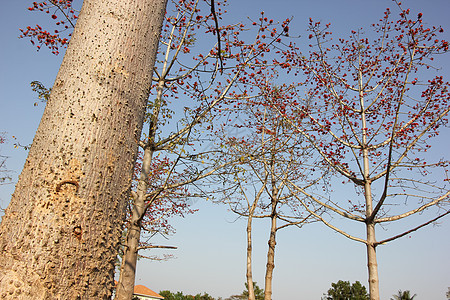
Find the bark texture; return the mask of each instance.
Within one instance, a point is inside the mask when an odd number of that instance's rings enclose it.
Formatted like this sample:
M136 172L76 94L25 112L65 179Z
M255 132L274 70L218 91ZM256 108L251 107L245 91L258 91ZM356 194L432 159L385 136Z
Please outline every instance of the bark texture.
M271 226L269 239L268 244L268 249L267 260L265 280L265 291L264 300L272 300L272 289L273 271L275 267L274 259L275 259L276 236L277 227L276 222L277 224L277 218L275 214L272 214L271 219Z
M134 287L138 254L138 249L140 240L142 219L146 210L146 202L147 180L143 181L140 181L137 192L137 197L134 201L133 207L132 209L130 222L128 227L124 253L122 260L120 275L116 291L116 295L115 299L120 300L127 300L131 299L134 291ZM143 170L148 168L150 168L152 151L146 151L144 155L143 166Z
M144 211L144 207L141 205L136 205L133 210L127 234L126 243L125 247L127 248L124 252L122 260L119 282L117 284L115 300L131 300L134 290L135 277L136 271L136 267L141 230L141 218L138 216Z
M249 212L249 214L247 222L247 254L246 276L248 288L249 295L248 293L248 300L255 300L254 286L253 282L252 271L252 222L254 210L255 210L257 201L254 201L254 202Z
M155 141L158 122L161 106L165 79L159 81L157 88L157 95L150 120L148 138L147 142L144 147L144 153L141 172L136 192L133 195L133 201L131 215L131 219L129 223L126 240L124 247L124 253L121 266L121 270L115 299L120 300L126 300L131 299L133 295L140 239L142 227L142 221L149 205L150 205L147 192L149 185L149 175L151 171L151 167L155 146Z
M369 292L371 300L379 300L379 288L378 269L375 245L376 241L375 234L375 224L372 216L373 212L373 206L372 183L370 179L370 169L369 150L368 139L366 130L362 130L362 143L363 165L364 187L364 194L366 205L366 240L367 256L368 270ZM367 128L365 104L364 99L362 76L361 72L359 72L359 93L361 112L362 128Z
M379 293L379 286L378 269L376 253L376 249L375 242L376 242L375 235L375 229L374 224L366 224L367 238L367 242L366 246L367 250L368 275L369 283L369 292L371 300L380 300Z
M277 152L274 143L271 150L270 168L271 184L271 212L270 216L271 222L270 233L268 243L268 249L266 269L265 279L265 283L264 300L272 300L272 291L273 273L275 266L275 251L276 243L277 221L278 216L277 213L277 208L279 197L279 190L277 186L277 180L275 168L276 156Z
M108 299L111 295L114 267L128 192L150 86L153 66L166 4L166 0L85 0L71 41L58 74L49 100L15 191L0 227L0 299Z

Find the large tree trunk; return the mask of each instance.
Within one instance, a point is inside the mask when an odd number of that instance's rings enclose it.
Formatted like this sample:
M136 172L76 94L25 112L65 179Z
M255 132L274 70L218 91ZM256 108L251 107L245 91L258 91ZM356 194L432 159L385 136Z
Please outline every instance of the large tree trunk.
M166 0L85 0L73 36L53 87L52 92L15 191L1 224L0 233L0 299L106 299L111 296L114 266L127 197L151 81L152 70L166 4Z

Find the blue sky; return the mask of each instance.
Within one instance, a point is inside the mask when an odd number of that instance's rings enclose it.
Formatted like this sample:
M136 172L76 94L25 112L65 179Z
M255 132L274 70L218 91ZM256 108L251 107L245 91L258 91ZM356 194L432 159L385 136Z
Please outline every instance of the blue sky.
M143 284L156 291L167 289L187 293L207 292L212 295L225 297L242 292L245 279L245 221L237 220L225 207L197 200L193 205L200 212L172 222L178 232L169 240L160 242L180 247L172 253L178 258L165 262L154 262L142 260L138 263L138 272L136 284ZM51 87L63 55L56 57L45 49L37 52L27 40L18 39L19 28L30 25L47 23L44 15L30 12L26 9L32 1L5 1L0 12L0 35L3 43L0 49L0 87L0 132L5 132L9 143L0 147L0 154L9 156L8 163L16 181L26 157L26 152L21 149L13 149L13 134L23 144L30 144L43 111L44 105L32 106L37 100L29 85L31 81L38 80ZM332 283L339 280L360 281L367 286L365 249L363 245L346 239L319 224L313 224L299 230L291 228L279 231L274 276L273 299L319 299ZM378 248L381 299L387 299L399 289L408 290L418 294L418 299L445 299L445 293L450 285L450 220L448 216L440 225L428 227L407 237ZM333 33L347 36L350 30L367 26L380 18L388 6L396 13L394 2L387 0L373 0L257 1L253 0L243 1L230 0L227 10L231 13L221 21L225 23L242 20L248 17L257 18L262 10L270 18L281 21L294 15L294 20L290 27L298 33L304 33L309 17L326 23L331 22ZM445 30L445 39L450 40L450 0L405 0L403 5L411 8L413 14L423 12L423 19L431 25L441 25ZM259 285L263 286L268 232L268 224L261 222L255 227L254 254L254 276ZM5 208L13 191L13 185L0 186L0 207ZM450 146L447 129L442 137L444 142L433 150L436 155L445 156ZM448 81L450 77L450 58L448 54L439 61ZM396 225L385 228L389 231L397 229Z

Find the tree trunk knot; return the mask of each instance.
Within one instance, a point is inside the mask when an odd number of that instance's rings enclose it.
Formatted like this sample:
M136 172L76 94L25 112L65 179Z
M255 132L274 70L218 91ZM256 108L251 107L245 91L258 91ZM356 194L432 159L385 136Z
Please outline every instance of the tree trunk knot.
M66 180L61 182L57 185L55 190L57 191L55 192L60 192L63 185L68 184L69 184L75 187L75 193L78 192L79 186L78 182L74 180Z
M82 230L81 226L76 226L75 228L74 226L73 233L78 240L81 240L82 236Z

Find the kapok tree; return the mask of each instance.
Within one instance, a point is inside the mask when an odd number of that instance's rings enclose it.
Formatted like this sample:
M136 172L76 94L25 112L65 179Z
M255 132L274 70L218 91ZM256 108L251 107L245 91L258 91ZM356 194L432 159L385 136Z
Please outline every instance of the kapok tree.
M150 87L152 82L152 73L166 2L153 0L141 1L98 1L84 0L77 24L65 55L28 156L9 205L5 212L0 228L0 297L4 299L48 299L81 298L104 299L110 297L122 222L125 215L126 202L130 185Z
M34 28L27 27L27 30L21 30L23 34L21 37L30 37L33 44L37 44L39 50L41 45L45 45L51 49L54 54L59 54L58 47L67 47L72 31L75 26L77 19L75 12L72 7L72 0L62 1L39 2L41 3L34 2L32 7L29 8L30 11L42 11L48 13L52 13L51 17L55 20L57 29L54 35L50 35L49 32L38 25ZM154 214L146 223L152 225L147 225L153 232L165 229L166 232L170 228L167 222L168 217L178 214L189 212L188 207L184 204L177 201L170 201L171 205L165 205L161 204L163 197L154 197L158 208L165 214L158 214L155 209L151 210ZM128 299L132 293L134 281L134 271L132 275L132 283L127 285L123 285L123 278L129 278L130 276L127 268L120 276L119 287L127 287L118 289L115 296L120 299L124 298ZM135 251L137 256L137 249L139 240L136 240L134 244L130 242L126 243L123 258L123 263L135 270L136 260L130 262L129 253ZM46 89L40 82L32 82L33 90L39 93L39 98L45 102L49 100L50 93L50 89ZM157 181L156 178L160 175L156 170L149 180ZM167 166L167 161L160 161L159 165L163 164ZM145 245L145 248L156 247L155 245ZM130 295L124 295L124 291L131 291ZM64 26L64 30L59 29L58 27ZM63 30L65 37L62 37ZM132 207L136 207L134 202ZM198 19L195 21L204 21ZM159 169L158 166L153 169ZM183 26L178 27L183 29Z
M152 96L154 100L150 101L149 110L147 115L148 133L139 144L143 152L141 167L136 189L132 192L131 209L128 221L126 238L119 280L116 295L117 299L128 299L132 296L138 255L141 232L143 225L158 219L150 213L155 213L155 207L161 207L163 201L169 199L167 194L173 194L185 185L198 179L189 178L189 179L178 178L179 182L174 182L172 176L181 156L176 154L177 147L184 149L184 144L188 142L188 138L193 126L203 119L204 114L195 116L185 124L181 124L181 129L177 132L173 133L163 130L168 118L172 118L175 103L178 96L179 89L186 86L192 99L203 99L200 95L205 92L201 86L202 81L198 76L198 68L210 64L210 60L216 59L209 51L205 55L201 54L190 61L182 56L192 57L191 50L195 47L196 29L207 27L212 18L210 14L201 15L198 0L175 3L175 15L166 17L157 59L158 64L155 68L154 84L152 88ZM165 180L155 180L161 175L152 163L154 154L161 151L168 151L177 157L172 162L166 161L168 168ZM203 105L202 100L190 104L198 107ZM209 74L216 70L217 64L212 64L212 71L204 70ZM189 99L184 104L189 108ZM171 202L165 204L175 203L174 198ZM185 67L193 62L193 66Z
M119 298L122 287L128 287L128 296L132 292L140 232L149 208L160 196L201 180L215 173L231 162L221 162L204 165L204 160L208 160L208 155L195 150L202 146L200 140L206 139L195 131L199 124L211 122L214 118L210 110L225 103L232 87L248 73L264 68L265 64L259 61L281 35L276 33L263 48L259 36L261 32L274 25L271 21L257 27L255 39L250 43L241 39L239 35L246 27L242 24L218 27L207 23L215 16L210 14L201 15L202 10L197 6L199 1L183 1L176 5L177 16L168 17L164 26L159 52L161 58L155 70L154 101L151 101L151 108L148 114L149 132L140 144L143 150L142 168L136 191L132 192L133 202L131 217L127 231L127 239L117 294ZM165 152L173 158L168 175L159 186L155 186L151 175L153 171L150 166L154 153ZM207 35L213 33L220 35L221 42L213 47L206 53L191 54L199 49L195 48L200 28L205 29ZM184 114L180 117L175 114L174 119L178 118L178 130L170 132L167 127L167 119L176 109L181 97L183 97ZM180 171L176 182L170 177L179 165L189 165L189 171ZM190 61L185 58L189 54L194 58ZM218 8L215 15L220 17L221 12ZM190 196L187 192L183 196Z
M286 120L280 115L275 107L282 108L287 96L295 85L277 85L272 83L277 80L276 66L271 66L249 79L243 84L239 86L241 91L245 91L242 95L235 94L238 103L229 107L226 111L227 121L232 120L228 126L224 126L218 135L221 141L220 146L225 155L237 162L230 167L227 185L224 196L221 200L229 205L231 211L247 220L247 267L246 274L249 291L248 299L255 299L253 288L252 255L252 224L254 219L268 219L270 224L269 231L264 292L264 299L272 299L272 284L275 265L276 236L278 231L289 226L296 226L300 228L305 224L315 221L311 213L304 210L287 187L290 182L294 182L305 189L314 188L322 176L314 177L318 172L314 171L315 165L314 158L311 154L313 150L309 143L304 142L304 137ZM314 213L320 214L319 210Z
M237 80L250 69L257 70L261 64L257 60L267 52L269 43L261 43L258 36L251 44L240 39L239 34L244 25L218 27L207 23L215 17L221 17L220 3L216 2L215 14L206 13L202 14L197 5L200 1L183 1L174 3L176 15L166 17L159 50L158 63L155 70L153 93L155 99L151 101L148 115L149 131L144 140L139 143L143 150L141 170L136 190L132 195L132 202L120 278L116 295L119 299L129 297L133 290L134 279L141 227L146 221L147 213L155 201L160 201L165 193L172 193L174 189L205 177L211 174L220 167L220 164L174 183L168 176L162 186L154 187L153 182L152 158L155 152L166 151L176 156L172 161L174 169L179 162L187 144L192 144L192 133L196 125L212 117L209 113L212 108L222 102L230 89ZM184 98L185 115L179 124L179 130L168 134L164 128L168 119L176 108L176 101L181 91L185 98L197 99L192 104ZM222 50L219 44L206 53L193 54L200 29L219 35L223 43ZM268 24L260 27L257 34L275 24L266 20ZM271 43L281 36L274 31ZM215 79L219 73L223 80ZM187 60L186 56L193 57L193 61ZM201 158L197 152L194 157ZM174 173L171 168L169 175Z
M446 174L448 161L427 156L427 152L438 136L441 128L446 125L450 106L449 83L444 80L430 64L438 55L448 51L448 42L437 38L443 30L439 27L425 27L421 14L410 18L410 10L402 10L399 18L395 21L390 21L391 13L389 8L382 19L372 26L374 30L372 35L361 30L353 31L348 39L340 39L332 45L329 24L323 27L317 22L310 21L309 25L311 45L309 56L292 47L283 54L290 59L290 68L301 70L307 77L304 83L311 106L304 106L294 100L285 104L293 109L288 113L281 112L312 145L334 173L334 179L330 183L334 190L344 188L349 206L346 208L342 193L320 194L310 193L292 182L291 190L308 197L308 202L298 197L302 205L326 225L350 239L366 244L370 299L379 299L379 285L376 248L406 235L450 213L447 205L450 193ZM434 207L437 215L424 222L411 225L410 229L379 240L376 237L376 227L384 224L414 217ZM327 209L331 213L363 225L366 233L366 237L359 237L342 229L332 221L318 215L307 206L309 202ZM297 121L308 118L308 123Z
M29 38L31 43L36 46L38 50L43 46L49 48L53 54L58 55L61 47L63 48L67 47L77 20L79 12L73 6L73 0L50 0L46 1L34 2L27 10L34 12L44 12L50 15L55 22L55 28L48 30L37 24L33 27L28 25L25 29L20 29L21 33L20 38Z
M202 16L197 5L199 1L183 1L179 3L173 2L176 15L166 17L163 29L157 62L155 69L156 74L153 79L157 83L152 86L156 99L149 104L150 111L147 115L147 120L150 124L146 140L138 144L143 148L142 163L138 164L137 168L140 174L136 188L136 192L132 193L131 207L126 230L127 236L123 250L122 265L116 296L119 299L128 299L133 292L133 288L138 250L143 248L147 249L157 247L147 243L143 245L139 243L140 225L146 224L145 229L155 232L159 229L167 231L170 227L167 223L168 216L175 214L181 214L189 211L188 207L182 202L174 200L180 196L173 197L169 202L167 194L175 195L174 190L178 191L184 185L193 180L186 180L174 183L170 177L177 172L171 170L165 181L157 180L161 175L159 171L161 165L171 168L171 163L167 160L161 161L157 168L152 161L153 153L162 149L156 147L157 137L161 138L158 131L171 116L171 110L168 106L168 100L163 98L177 95L177 87L183 86L183 82L188 79L199 80L192 76L197 67L202 66L202 71L207 72L204 66L208 64L208 59L217 60L208 51L204 56L194 57L194 67L180 68L180 56L193 56L189 54L195 44L196 32L202 29L210 31L208 23L215 17L208 12ZM28 10L33 11L42 11L49 13L59 27L64 26L64 38L62 30L55 30L55 34L50 35L48 31L38 25L34 28L27 27L27 30L22 30L22 37L30 37L32 43L37 45L38 49L43 45L49 47L54 54L58 54L59 47L65 47L68 43L77 18L71 0L34 3ZM174 136L179 142L167 138L164 143L160 143L159 147L174 148L182 141L188 130ZM43 100L48 100L49 90L44 88L40 82L33 82L32 86ZM199 82L192 83L195 96L202 89L196 88ZM217 71L217 65L212 63L212 69ZM216 14L220 16L221 10L219 6ZM182 63L190 64L185 57ZM163 184L156 188L156 182ZM170 143L174 144L170 147L166 146ZM213 43L218 40L214 38ZM156 207L162 211L155 210Z

